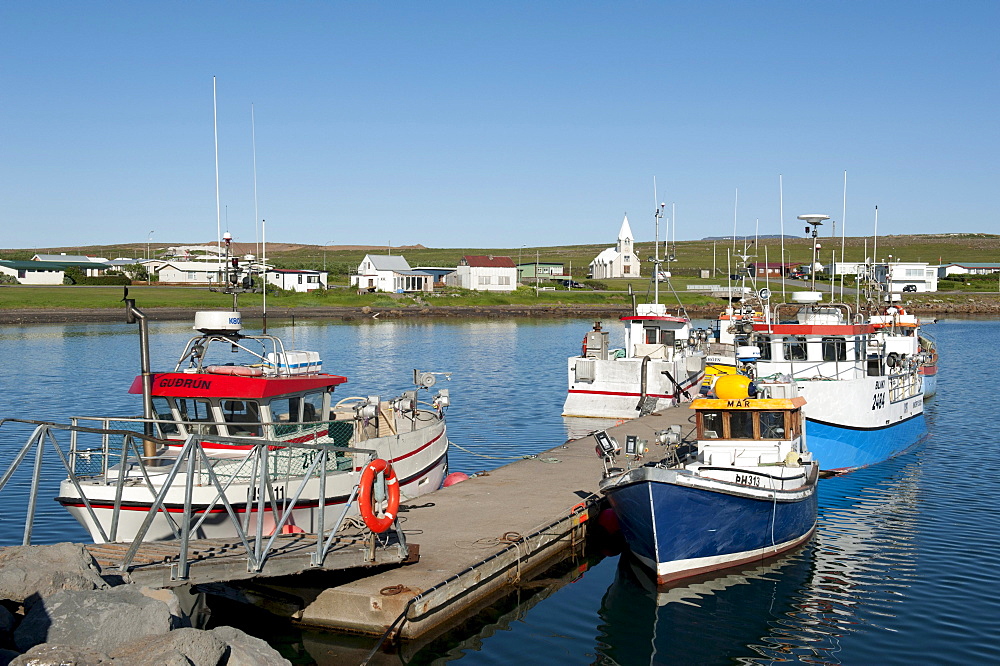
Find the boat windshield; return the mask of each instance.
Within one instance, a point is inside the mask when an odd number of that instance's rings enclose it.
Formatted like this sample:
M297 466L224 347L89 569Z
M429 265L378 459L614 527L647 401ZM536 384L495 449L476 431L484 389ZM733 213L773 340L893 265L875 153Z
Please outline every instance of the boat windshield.
M153 414L153 418L162 421L158 426L162 435L167 436L179 434L179 429L174 421L174 417L168 401L165 397L159 396L152 397Z
M260 412L258 403L254 401L240 400L223 400L222 405L224 419L227 424L230 436L260 436Z
M723 426L722 413L718 411L705 411L701 413L702 436L707 439L716 439L721 437L723 433Z
M204 423L200 429L200 434L211 435L217 435L218 431L217 426L212 423L216 420L213 415L210 402L205 399L183 398L175 398L178 411L181 421L187 423Z
M742 411L738 412L729 412L730 439L754 439L753 417L753 413L748 411Z
M784 411L764 411L760 413L760 427L761 439L785 439L784 415Z

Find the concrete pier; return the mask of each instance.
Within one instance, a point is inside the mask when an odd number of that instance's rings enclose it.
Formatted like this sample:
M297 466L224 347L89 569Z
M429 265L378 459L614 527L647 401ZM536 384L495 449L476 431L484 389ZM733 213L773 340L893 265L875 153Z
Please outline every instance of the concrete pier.
M325 589L303 609L298 618L302 624L379 636L387 631L404 640L425 639L446 630L453 623L475 614L511 590L511 584L546 569L584 541L587 521L594 516L601 500L597 489L604 470L592 435L543 452L536 458L517 461L420 499L434 504L402 513L408 543L419 544L420 561L391 569L335 587ZM653 443L655 432L678 423L686 439L693 427L693 414L687 403L607 429L624 446L628 434L649 441L648 461L663 458L663 447Z

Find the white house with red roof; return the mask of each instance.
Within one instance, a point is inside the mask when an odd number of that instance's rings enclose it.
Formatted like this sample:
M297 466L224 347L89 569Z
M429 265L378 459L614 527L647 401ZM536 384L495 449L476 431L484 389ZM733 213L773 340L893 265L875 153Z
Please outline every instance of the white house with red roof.
M641 263L634 251L634 238L626 215L623 220L618 236L616 247L604 249L590 264L591 277L596 280L614 278L629 278L640 277L641 271Z
M469 255L462 258L453 274L445 276L445 284L470 290L504 292L509 292L515 290L517 285L517 267L510 257L489 255L485 256L477 255Z

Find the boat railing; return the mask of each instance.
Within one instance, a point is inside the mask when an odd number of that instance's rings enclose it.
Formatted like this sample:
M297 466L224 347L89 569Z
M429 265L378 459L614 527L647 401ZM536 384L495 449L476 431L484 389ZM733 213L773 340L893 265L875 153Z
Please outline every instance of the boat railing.
M896 402L922 395L923 388L922 384L923 380L922 376L915 368L911 370L888 375L888 389L890 402Z
M273 474L277 474L279 469L286 469L291 476L297 476L291 471L306 455L302 450L287 446L291 442L338 445L335 464L342 470L363 467L364 461L352 459L345 448L365 438L360 431L361 423L352 420L255 422L231 421L177 421L169 419L147 419L140 417L71 417L71 425L97 429L103 432L99 445L87 447L81 444L81 437L90 433L86 429L70 430L70 464L72 472L79 475L108 475L109 469L120 461L121 436L114 433L125 431L139 434L151 431L153 436L149 439L159 441L161 446L179 447L188 434L208 439L218 436L224 426L228 435L244 442L243 448L249 448L247 442L258 442L262 436L281 443L272 456ZM241 449L224 446L221 455L211 456L217 474L223 474L227 464L232 467L233 456ZM148 465L162 464L173 460L174 456L171 452L160 456L143 456L143 462Z
M31 432L0 479L1 493L33 450L34 456L22 544L30 546L46 450L55 452L91 521L106 544L116 540L125 487L144 486L153 498L144 520L116 568L123 572L130 571L137 553L157 516L163 516L175 539L180 540L180 554L170 576L175 580L187 580L190 572L189 542L221 504L245 552L249 572L260 572L274 548L276 538L284 531L308 483L318 480L318 497L325 498L328 475L353 473L353 469L341 469L335 455L342 452L367 463L376 457L377 451L312 441L296 442L189 434L175 456L144 456L143 443L149 441L162 448L166 441L134 430L93 427L83 425L19 419L0 419L0 429L7 424L21 424L31 427ZM79 446L81 436L97 436L104 442L119 441L114 466L107 460L97 466L116 489L110 526L106 531L83 487L95 477L75 472L70 453L73 446L78 460L94 453ZM313 536L316 545L311 557L312 566L321 566L336 542L336 536L359 493L358 483L353 483L350 494L333 526L325 530L326 502L318 502L316 524L322 526ZM275 469L270 458L288 450L303 452L297 457L302 466L297 486ZM235 481L247 484L257 509L240 517L227 496L227 491ZM226 474L215 472L219 456L210 456L205 445L232 448L240 457L230 456L227 461L236 465ZM214 500L193 510L194 489L199 482L216 488ZM174 487L183 488L183 508L178 521L164 503ZM397 546L405 557L407 551L405 538L396 520ZM110 459L111 448L102 444L98 454ZM275 491L278 480L286 485L284 496ZM265 525L265 513L273 517L273 529Z

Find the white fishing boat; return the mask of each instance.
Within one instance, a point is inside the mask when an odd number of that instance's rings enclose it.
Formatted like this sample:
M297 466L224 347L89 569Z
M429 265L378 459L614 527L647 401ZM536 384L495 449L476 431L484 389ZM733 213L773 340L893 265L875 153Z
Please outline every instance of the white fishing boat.
M705 359L703 348L708 338L707 331L695 330L680 303L672 313L659 299L661 282L669 283L669 274L659 269L662 262L657 241L654 252L652 288L654 302L634 305L632 314L620 318L625 325L623 349L610 348L609 334L598 321L593 329L585 334L580 355L568 357L568 390L562 415L566 417L590 417L620 419L632 419L694 398L704 377ZM661 212L657 209L657 224Z
M817 291L792 292L791 303L772 305L768 288L753 291L755 297L728 308L718 323L715 346L708 358L710 373L717 376L745 369L761 378L787 376L795 380L807 404L804 410L809 426L809 447L826 472L844 472L880 462L904 451L927 435L923 406L926 372L936 369L936 355L923 350L917 318L877 291L868 294L856 307L846 303L823 302L823 294ZM803 219L826 218L822 216L799 216Z
M318 533L335 525L338 512L326 508L350 506L374 531L382 532L392 524L399 503L438 490L446 474L448 446L444 415L451 399L447 388L421 400L442 373L414 371L414 388L390 400L371 394L335 398L335 392L349 380L343 375L324 373L318 352L286 349L278 336L244 333L240 311L235 310L237 293L253 283L226 270L227 292L234 294L234 310L197 312L194 327L198 334L189 340L172 371L152 373L144 315L129 298L125 301L130 320L140 320L143 373L132 382L130 393L143 395L143 417L75 417L68 466L72 473L61 484L57 500L87 529L96 542L169 539L177 537L182 520L199 539L285 531ZM88 445L88 428L97 441ZM384 494L372 501L373 489ZM384 499L390 506L379 514Z

